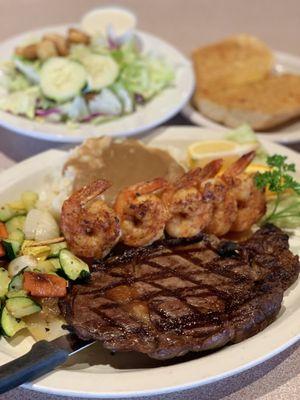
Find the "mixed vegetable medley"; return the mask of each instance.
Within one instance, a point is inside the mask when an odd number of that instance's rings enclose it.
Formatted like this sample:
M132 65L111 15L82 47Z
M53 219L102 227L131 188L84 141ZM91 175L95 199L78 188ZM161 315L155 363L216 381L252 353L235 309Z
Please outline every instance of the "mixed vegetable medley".
M39 196L33 192L24 192L19 200L0 206L0 275L1 323L2 331L5 336L12 337L19 331L27 326L26 319L31 315L43 312L49 307L49 298L53 310L53 302L66 295L68 281L87 278L89 274L89 266L70 252L64 239L59 236L59 228L56 221L49 211L45 211L35 208Z
M16 115L21 115L31 119L46 120L50 122L89 122L97 124L132 113L139 107L151 99L174 82L174 69L161 57L143 52L142 44L138 36L131 34L121 38L97 36L92 37L77 29L69 29L66 36L54 33L46 34L37 42L16 48L11 60L4 62L0 68L0 88L2 92L0 99L0 109Z

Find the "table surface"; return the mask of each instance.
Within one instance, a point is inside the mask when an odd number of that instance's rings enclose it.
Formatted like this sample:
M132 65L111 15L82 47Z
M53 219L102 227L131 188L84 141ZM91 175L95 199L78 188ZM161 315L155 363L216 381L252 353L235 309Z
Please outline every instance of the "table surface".
M256 35L268 43L272 48L294 54L300 55L299 38L300 14L300 5L299 0L276 1L272 0L162 0L124 0L117 3L130 8L138 15L139 27L144 30L152 32L173 44L188 56L195 47L234 33L245 32ZM168 395L148 397L152 400L207 400L220 399L233 400L248 399L273 400L286 399L293 400L299 399L300 383L300 345L296 344L263 364L240 374L200 388ZM47 25L52 25L79 20L81 15L88 10L102 4L108 4L108 1L94 0L77 1L63 0L0 0L1 17L0 32L0 40L22 32ZM59 146L53 143L22 137L0 128L0 170L42 151ZM64 399L63 397L46 395L21 389L17 389L1 396L1 399L12 400L37 400ZM187 123L182 116L177 116L167 124L183 124ZM293 145L294 150L300 150L300 145Z

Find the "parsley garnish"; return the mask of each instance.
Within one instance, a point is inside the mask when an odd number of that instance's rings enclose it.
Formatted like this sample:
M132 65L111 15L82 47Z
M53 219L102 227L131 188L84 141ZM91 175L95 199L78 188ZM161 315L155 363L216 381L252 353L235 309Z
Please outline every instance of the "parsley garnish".
M296 172L295 164L286 162L287 158L288 157L276 154L275 155L267 157L267 163L272 169L263 173L258 173L255 177L256 186L260 189L267 188L276 195L273 208L264 221L272 221L281 218L300 217L299 208L299 201L296 203L289 204L289 206L284 208L279 211L278 208L282 200L284 192L289 189L293 191L298 195L300 195L300 183L296 181L290 173Z

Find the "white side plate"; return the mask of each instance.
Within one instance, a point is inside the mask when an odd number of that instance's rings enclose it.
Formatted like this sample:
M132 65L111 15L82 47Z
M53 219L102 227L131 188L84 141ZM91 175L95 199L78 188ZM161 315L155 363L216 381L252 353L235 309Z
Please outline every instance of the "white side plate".
M84 397L110 398L165 393L189 388L211 382L234 374L256 365L282 351L295 342L300 338L300 286L298 281L287 291L280 314L276 320L262 332L243 342L235 345L227 346L209 355L204 355L192 353L183 358L162 363L136 353L121 353L113 356L98 344L78 354L68 362L67 366L47 375L31 384L26 385L27 388L43 392ZM32 189L36 190L42 185L44 178L62 163L66 153L54 149L34 157L0 174L0 194L1 202L16 198L24 189ZM178 151L179 158L190 143L212 137L222 137L222 132L213 133L208 129L203 129L196 127L170 127L155 134L149 139L151 144L162 148L169 147ZM24 339L16 338L13 346L9 345L3 337L0 341L0 365L23 353L27 350L32 342L29 338ZM300 156L287 148L263 140L263 144L270 153L279 153L288 156L291 162L295 162L300 171Z
M164 90L145 105L141 107L134 113L106 123L101 124L96 126L88 123L82 124L75 128L71 128L62 123L53 124L55 123L32 121L23 117L13 115L6 112L0 111L0 125L17 133L28 136L44 140L59 142L78 143L89 137L106 135L114 137L119 136L131 136L153 128L168 120L181 110L190 98L194 89L194 77L191 62L172 46L164 41L150 34L138 31L138 33L143 43L144 51L154 53L163 57L175 67L176 78L173 86ZM65 25L61 26L53 26L30 32L25 33L1 43L0 46L0 60L9 59L13 53L16 46L22 44L27 38L38 38L47 32L65 33L70 25Z
M275 142L284 143L291 143L300 141L300 117L299 119L286 124L280 127L274 128L267 133L259 133L264 139ZM182 111L183 115L190 121L199 126L226 131L226 130L231 129L210 119L194 108L190 102L188 102ZM284 72L288 72L300 74L300 57L276 51L274 52L276 59L276 71L281 73Z

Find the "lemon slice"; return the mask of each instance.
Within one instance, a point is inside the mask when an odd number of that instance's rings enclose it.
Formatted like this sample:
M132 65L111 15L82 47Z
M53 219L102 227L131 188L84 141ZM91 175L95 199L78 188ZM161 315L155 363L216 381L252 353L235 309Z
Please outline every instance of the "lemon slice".
M131 30L135 29L137 22L136 17L133 13L128 10L122 8L116 7L104 7L102 8L98 8L91 11L84 15L81 21L81 26L83 30L91 35L99 34L106 35L109 26L113 28L114 33L118 36L120 36Z
M266 165L262 164L251 163L246 169L246 173L253 174L259 172L259 173L263 173L269 171L271 171L272 168Z
M228 140L214 140L210 141L203 141L194 143L188 147L188 160L191 167L201 166L201 167L210 161L221 157L224 161L224 166L225 166L233 162L241 156L249 152L258 148L258 144L256 143L241 144Z

